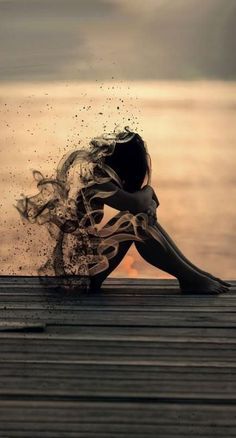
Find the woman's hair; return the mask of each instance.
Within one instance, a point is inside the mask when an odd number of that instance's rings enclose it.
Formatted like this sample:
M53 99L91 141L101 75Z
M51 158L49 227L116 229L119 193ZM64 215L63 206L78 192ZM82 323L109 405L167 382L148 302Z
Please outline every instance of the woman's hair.
M148 180L147 182L149 185L151 178L151 159L149 154L145 143L139 134L135 133L135 134L130 140L125 142L121 142L117 141L112 155L105 156L104 163L111 167L118 175L123 182L124 180L123 187L125 191L134 192L140 190L147 175Z

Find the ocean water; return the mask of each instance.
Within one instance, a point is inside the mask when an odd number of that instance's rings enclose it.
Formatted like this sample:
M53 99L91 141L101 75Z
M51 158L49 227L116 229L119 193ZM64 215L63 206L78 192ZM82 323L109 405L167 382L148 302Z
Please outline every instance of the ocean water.
M224 278L232 279L236 278L236 202L236 83L232 82L116 82L105 83L64 83L2 84L0 88L1 134L0 162L1 206L1 255L0 274L36 275L38 268L46 258L52 244L43 226L24 224L13 205L22 194L31 195L37 192L32 176L32 170L38 169L45 175L51 176L63 154L78 147L103 132L113 130L116 125L123 127L127 125L141 134L146 141L152 160L152 184L161 203L157 211L158 219L187 258L200 267ZM111 276L166 278L171 276L144 262L133 245L125 258ZM103 224L117 211L106 206Z

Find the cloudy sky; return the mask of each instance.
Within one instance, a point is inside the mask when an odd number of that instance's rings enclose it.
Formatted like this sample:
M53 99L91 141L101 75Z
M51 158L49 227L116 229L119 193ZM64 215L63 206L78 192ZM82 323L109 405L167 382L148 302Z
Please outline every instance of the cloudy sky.
M200 78L219 79L236 79L236 69L235 45L236 37L236 0L83 0L0 0L0 81L15 81L102 80L108 80L113 77L120 80L177 79L196 79Z

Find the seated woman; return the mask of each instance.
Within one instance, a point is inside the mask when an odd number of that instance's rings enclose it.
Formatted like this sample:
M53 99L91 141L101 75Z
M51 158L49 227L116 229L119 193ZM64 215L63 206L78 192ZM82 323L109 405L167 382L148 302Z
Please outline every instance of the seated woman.
M126 214L128 211L134 215L145 213L148 218L148 225L139 230L142 240L132 239L129 232L129 238L119 242L119 248L116 254L109 259L109 266L101 272L91 276L91 289L96 289L100 287L104 280L119 264L124 257L131 245L134 243L140 255L150 264L168 273L177 278L182 292L197 292L216 293L227 292L230 284L202 270L189 261L182 253L170 237L162 227L158 221L156 211L159 205L158 199L154 190L149 183L143 186L146 176L150 182L151 169L150 160L146 145L139 134L127 131L122 140L116 142L114 150L111 155L106 155L103 161L103 166L109 166L121 182L121 185L117 184L118 179L103 183L95 183L92 187L96 192L96 199L93 206L99 205L99 208L105 204L119 211L117 215L110 219L103 229L109 227L121 218L122 214ZM104 195L100 197L100 192ZM125 138L126 133L128 138Z
M230 284L202 270L190 262L181 252L157 220L156 211L159 205L158 199L151 185L151 162L146 145L140 135L125 128L123 132L104 135L91 140L88 146L66 154L59 163L55 177L45 177L38 171L32 172L40 192L30 197L24 197L18 200L16 207L24 220L46 226L50 235L49 245L55 240L55 246L46 262L38 270L39 275L43 277L52 275L60 278L60 282L69 286L69 290L73 290L73 284L77 284L77 288L95 289L100 287L106 277L118 266L133 242L139 253L147 262L177 278L182 292L201 292L218 293L228 291ZM103 218L105 204L119 211L101 230L97 226ZM147 185L144 184L147 176Z

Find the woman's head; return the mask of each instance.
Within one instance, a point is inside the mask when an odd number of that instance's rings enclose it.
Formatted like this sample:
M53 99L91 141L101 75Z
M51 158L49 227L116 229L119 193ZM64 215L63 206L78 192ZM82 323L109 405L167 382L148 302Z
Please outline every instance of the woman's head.
M113 154L105 156L104 163L111 167L118 175L123 182L123 187L126 191L133 192L140 190L146 177L148 178L147 183L150 183L151 175L151 160L145 143L139 134L135 133L129 133L133 135L127 136L127 140L123 141L122 136L116 142Z

